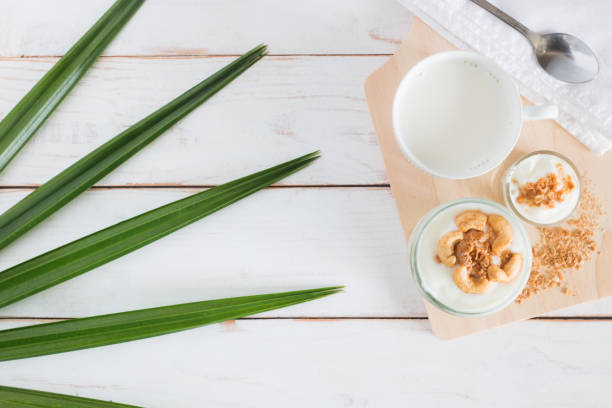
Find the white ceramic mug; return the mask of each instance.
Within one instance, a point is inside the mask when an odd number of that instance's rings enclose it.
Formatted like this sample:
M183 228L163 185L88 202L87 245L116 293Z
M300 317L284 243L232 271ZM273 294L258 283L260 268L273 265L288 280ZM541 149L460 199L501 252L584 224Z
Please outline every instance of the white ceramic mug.
M393 126L397 142L404 156L421 169L435 176L451 179L464 179L479 176L497 167L511 152L519 137L523 120L556 118L558 111L557 107L548 105L534 106L523 106L518 88L510 76L503 71L494 61L475 53L460 51L449 51L433 55L419 62L405 75L396 92L392 112Z

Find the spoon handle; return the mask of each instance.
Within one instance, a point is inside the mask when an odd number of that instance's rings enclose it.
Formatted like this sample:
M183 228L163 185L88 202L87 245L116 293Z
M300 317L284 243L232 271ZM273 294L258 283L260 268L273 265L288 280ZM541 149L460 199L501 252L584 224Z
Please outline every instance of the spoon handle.
M530 40L531 40L534 33L521 23L498 8L492 4L485 0L470 0L474 3L481 7L509 25L518 31Z

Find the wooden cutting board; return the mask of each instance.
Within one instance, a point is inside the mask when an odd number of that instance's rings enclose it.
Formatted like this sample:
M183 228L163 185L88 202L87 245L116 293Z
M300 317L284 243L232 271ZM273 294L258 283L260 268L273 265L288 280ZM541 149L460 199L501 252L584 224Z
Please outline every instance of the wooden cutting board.
M526 153L542 149L554 150L568 156L587 177L592 180L592 190L607 210L612 199L612 162L610 154L600 156L591 152L565 130L552 121L525 122L517 145L506 161L496 169L482 176L467 180L447 180L431 176L419 170L403 157L394 139L391 114L393 97L401 79L410 68L425 57L443 51L455 49L453 45L416 17L409 33L397 52L379 69L367 78L365 84L366 96L404 231L407 241L414 226L425 213L440 203L463 197L482 197L503 203L500 178L505 169L512 163ZM572 272L565 277L569 288L575 295L566 295L556 288L540 292L521 304L514 303L501 311L485 317L457 317L448 314L425 302L433 332L441 339L451 339L516 321L526 319L580 303L612 295L612 215L606 214L601 220L603 229L598 235L599 253L579 271ZM532 242L536 242L537 234L535 228L527 226Z

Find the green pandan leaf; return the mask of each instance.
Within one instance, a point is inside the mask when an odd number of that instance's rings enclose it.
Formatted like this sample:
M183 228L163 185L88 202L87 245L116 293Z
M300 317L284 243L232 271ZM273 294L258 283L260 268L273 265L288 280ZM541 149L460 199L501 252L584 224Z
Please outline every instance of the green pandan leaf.
M86 272L135 250L221 209L270 185L305 167L318 158L320 153L314 152L265 170L204 191L166 205L129 219L45 253L6 270L0 272L0 307L5 306Z
M329 287L307 290L212 300L90 317L36 325L0 331L0 361L12 360L113 344L161 335L246 316L289 306L327 296L339 292L342 287Z
M80 397L27 389L0 386L0 407L13 408L139 408L137 406L104 401L95 399Z
M18 103L0 123L0 172L4 169L30 138L40 127L75 85L85 74L105 48L144 2L144 0L117 0L111 7L79 40L37 83Z
M0 249L12 242L86 190L158 137L165 131L245 71L264 56L267 50L265 45L260 45L242 56L164 106L124 131L51 179L19 202L0 216Z

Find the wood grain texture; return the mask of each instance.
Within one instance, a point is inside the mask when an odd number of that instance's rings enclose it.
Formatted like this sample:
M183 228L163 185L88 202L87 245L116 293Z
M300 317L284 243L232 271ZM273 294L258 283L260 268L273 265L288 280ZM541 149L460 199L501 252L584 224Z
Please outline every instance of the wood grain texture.
M362 80L385 61L387 57L267 57L236 80L99 183L105 185L213 185L243 175L262 163L262 154L272 163L320 149L324 156L307 172L300 172L283 184L376 184L388 182L363 94ZM39 185L92 150L228 63L234 57L194 58L102 58L90 71L0 176L0 186ZM21 59L0 59L0 117L7 113L49 68L55 59L49 58Z
M600 352L609 346L610 323L604 322L528 322L450 342L440 342L433 337L426 321L369 320L325 321L281 320L240 320L160 337L94 349L3 363L0 369L0 384L25 387L119 401L154 408L179 407L253 407L257 406L326 407L352 406L359 407L432 406L471 407L603 407L609 404L609 385L612 380L612 355ZM4 328L21 323L0 323ZM316 301L325 305L331 298Z
M408 30L411 15L396 1L362 0L311 0L307 2L276 0L148 0L103 55L215 55L240 54L262 42L269 43L272 54L392 54ZM82 0L3 0L0 16L0 24L3 34L0 39L0 56L61 56L98 18L112 4L114 0L88 0L85 7Z
M266 313L267 317L426 317L422 301L408 273L408 255L399 220L390 190L379 188L277 188L263 191L142 249L62 284L0 310L2 317L78 317L215 298L342 284L347 286L346 291L323 302L315 302ZM158 189L96 190L85 193L61 211L4 250L0 262L0 268L4 269L58 246L147 210L199 191L195 189ZM555 316L611 316L612 299L561 312ZM0 190L0 212L23 196L25 191Z
M268 189L119 260L0 311L0 329L41 322L33 317L74 317L195 300L333 284L347 284L346 292L326 299L265 314L262 320L241 320L157 338L96 349L3 363L0 367L0 384L60 392L155 407L251 407L255 406L338 407L450 406L454 407L579 406L609 406L608 388L612 375L608 346L612 313L612 298L604 299L549 314L560 320L533 320L451 342L439 342L431 333L427 320L395 320L388 317L425 318L426 310L407 272L407 252L399 217L389 189L372 186L389 183L368 112L362 86L364 78L385 62L408 32L410 16L395 0L231 0L149 0L82 81L0 178L0 212L6 209L30 191L6 187L39 184L232 59L207 55L237 55L265 40L274 54L292 55L268 57L108 177L4 251L0 260L0 270L130 216L201 190L184 186L217 184L320 147L324 155L316 164L284 181L284 185L305 187ZM3 0L0 4L0 118L57 59L35 57L61 55L110 4L113 0ZM363 184L369 186L317 188L339 184ZM152 184L158 188L130 188Z
M422 307L407 274L405 247L399 222L389 190L372 188L352 189L309 189L268 189L241 201L148 246L72 280L2 309L0 316L71 317L112 312L230 296L240 293L256 294L282 290L349 284L351 290L324 304L309 303L291 310L299 316L402 316ZM87 192L28 234L5 249L0 264L2 269L142 212L184 197L199 190L185 189L113 190ZM22 196L23 192L0 192L0 205L3 209ZM270 316L291 316L288 309L271 312Z
M395 142L391 122L391 108L394 93L401 78L415 63L428 55L455 48L420 20L415 19L410 33L394 57L366 80L366 92L372 115L407 239L414 225L428 210L443 202L463 197L482 197L502 202L500 180L504 171L509 165L528 152L545 149L557 151L569 157L583 174L593 181L592 190L605 206L612 201L612 186L609 182L612 166L609 156L603 158L591 152L563 129L551 121L540 121L526 122L517 145L511 154L497 169L477 178L465 180L445 180L428 175L412 166L402 155ZM432 306L427 304L428 315L434 331L440 338L449 339L535 316L565 307L612 295L612 282L610 271L612 260L612 214L607 214L602 218L599 251L579 272L570 274L567 279L570 290L577 295L566 296L558 290L545 291L520 305L513 304L501 311L490 316L475 318L462 318L449 315ZM533 240L538 236L534 228L527 226Z

